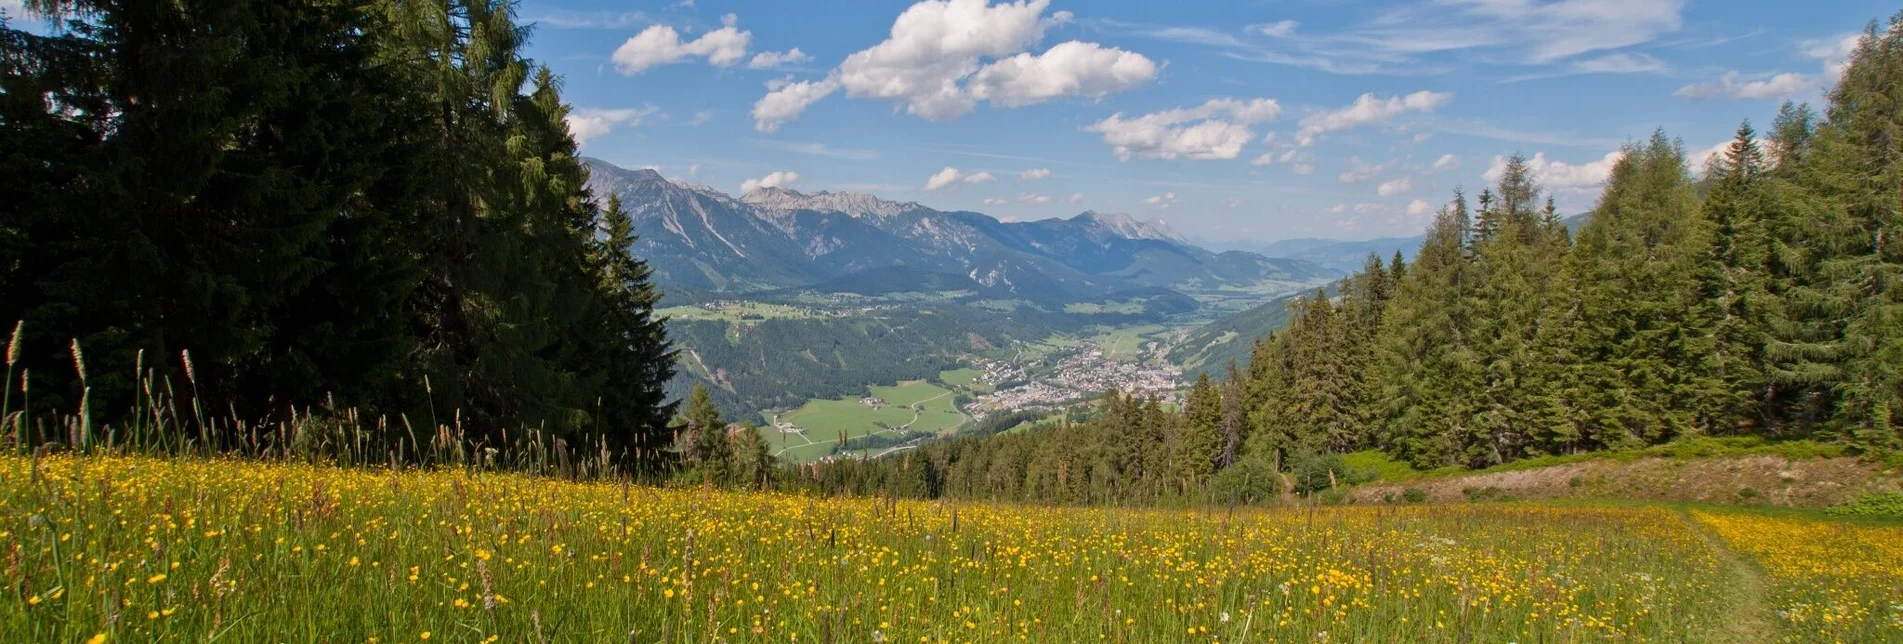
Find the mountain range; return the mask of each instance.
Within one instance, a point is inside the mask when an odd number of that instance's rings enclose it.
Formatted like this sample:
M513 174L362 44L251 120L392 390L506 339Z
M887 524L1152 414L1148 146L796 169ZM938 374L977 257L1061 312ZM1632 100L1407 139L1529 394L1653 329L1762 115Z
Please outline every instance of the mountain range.
M728 293L797 289L846 292L889 288L894 279L916 279L931 290L968 291L985 296L1058 303L1098 300L1128 291L1167 289L1190 293L1252 288L1266 283L1310 283L1339 276L1343 271L1300 259L1274 258L1246 251L1213 252L1197 246L1160 221L1140 221L1125 214L1085 212L1069 218L1007 223L982 213L938 210L913 202L897 202L855 192L802 193L780 187L759 188L737 198L709 187L671 181L651 169L629 170L591 157L589 187L599 197L617 195L636 223L636 255L649 262L656 282L667 288Z

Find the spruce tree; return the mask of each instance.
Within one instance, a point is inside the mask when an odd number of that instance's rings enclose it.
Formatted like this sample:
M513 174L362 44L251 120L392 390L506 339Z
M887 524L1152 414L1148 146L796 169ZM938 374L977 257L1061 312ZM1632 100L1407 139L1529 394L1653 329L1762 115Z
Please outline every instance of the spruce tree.
M1179 425L1173 453L1173 472L1184 493L1201 487L1213 472L1223 446L1222 424L1223 414L1221 395L1206 373L1199 376L1186 398L1184 417Z

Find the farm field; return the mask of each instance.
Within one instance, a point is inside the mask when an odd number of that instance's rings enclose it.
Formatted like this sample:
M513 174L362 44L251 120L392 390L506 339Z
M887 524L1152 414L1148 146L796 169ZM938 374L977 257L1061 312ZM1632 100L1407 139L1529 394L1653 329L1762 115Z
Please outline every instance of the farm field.
M774 454L783 460L794 462L810 461L828 456L843 431L847 439L881 432L906 430L936 432L954 428L967 419L954 405L955 391L932 383L913 381L891 386L874 386L869 388L870 395L882 399L883 405L876 409L863 403L858 397L809 401L801 408L770 419L776 423L791 423L805 430L804 434L786 434L771 426L760 428Z
M0 546L10 553L4 573L11 595L0 602L0 640L70 642L177 640L390 642L599 641L683 642L1472 641L1896 641L1903 636L1901 527L1732 510L1506 503L1239 510L1115 510L818 498L571 482L483 472L354 470L296 464L130 457L0 458Z

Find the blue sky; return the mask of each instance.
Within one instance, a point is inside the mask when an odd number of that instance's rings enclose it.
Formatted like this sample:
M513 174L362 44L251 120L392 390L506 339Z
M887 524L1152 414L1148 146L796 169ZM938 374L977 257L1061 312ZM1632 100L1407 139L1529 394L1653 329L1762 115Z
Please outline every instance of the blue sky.
M1095 209L1163 219L1194 239L1232 241L1299 237L1360 238L1417 233L1456 186L1482 186L1498 156L1517 151L1528 155L1567 213L1589 209L1620 144L1663 127L1697 157L1728 139L1741 118L1766 125L1782 99L1818 102L1852 35L1897 6L1876 1L1518 0L1294 0L1214 3L938 0L919 2L524 0L518 18L537 25L529 54L561 74L585 154L736 194L759 184L806 190L851 190L1024 221Z

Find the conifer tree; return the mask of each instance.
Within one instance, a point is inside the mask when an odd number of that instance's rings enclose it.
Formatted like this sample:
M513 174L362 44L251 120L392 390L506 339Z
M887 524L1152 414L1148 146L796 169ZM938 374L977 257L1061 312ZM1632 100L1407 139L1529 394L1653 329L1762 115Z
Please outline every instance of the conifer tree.
M1426 470L1455 463L1457 457L1452 436L1467 408L1461 399L1473 371L1464 331L1468 319L1466 285L1471 264L1467 253L1468 217L1465 197L1457 190L1453 201L1438 212L1418 255L1399 284L1375 346L1374 372L1382 429L1378 439L1396 456Z
M1711 307L1715 320L1711 386L1702 389L1699 409L1715 432L1730 433L1761 425L1763 407L1773 396L1766 382L1764 349L1769 340L1772 312L1780 308L1772 285L1773 239L1766 223L1775 209L1768 180L1766 160L1756 140L1756 134L1748 122L1741 124L1724 154L1712 157L1705 172L1712 187L1701 208L1711 230L1710 255L1699 274L1701 306Z
M1695 409L1717 379L1713 334L1716 321L1701 302L1696 275L1710 245L1679 145L1660 132L1643 144L1629 145L1618 163L1589 224L1583 230L1569 266L1580 309L1572 347L1575 379L1571 395L1581 410L1583 438L1605 447L1628 447L1665 441L1687 433L1707 431Z
M1815 214L1801 233L1812 256L1809 275L1800 278L1788 299L1796 315L1797 337L1775 348L1788 363L1781 376L1827 392L1832 397L1831 430L1854 444L1868 448L1888 449L1903 445L1897 430L1898 413L1903 413L1903 295L1903 247L1893 242L1903 230L1903 213L1898 204L1903 197L1903 145L1894 134L1903 123L1903 108L1897 102L1899 70L1903 70L1903 15L1882 30L1870 25L1829 97L1829 110L1797 172L1797 182L1808 198L1799 216Z
M1187 396L1185 403L1185 416L1179 424L1173 457L1173 472L1184 493L1200 488L1214 471L1223 443L1222 429L1223 417L1221 394L1206 373L1200 375Z

